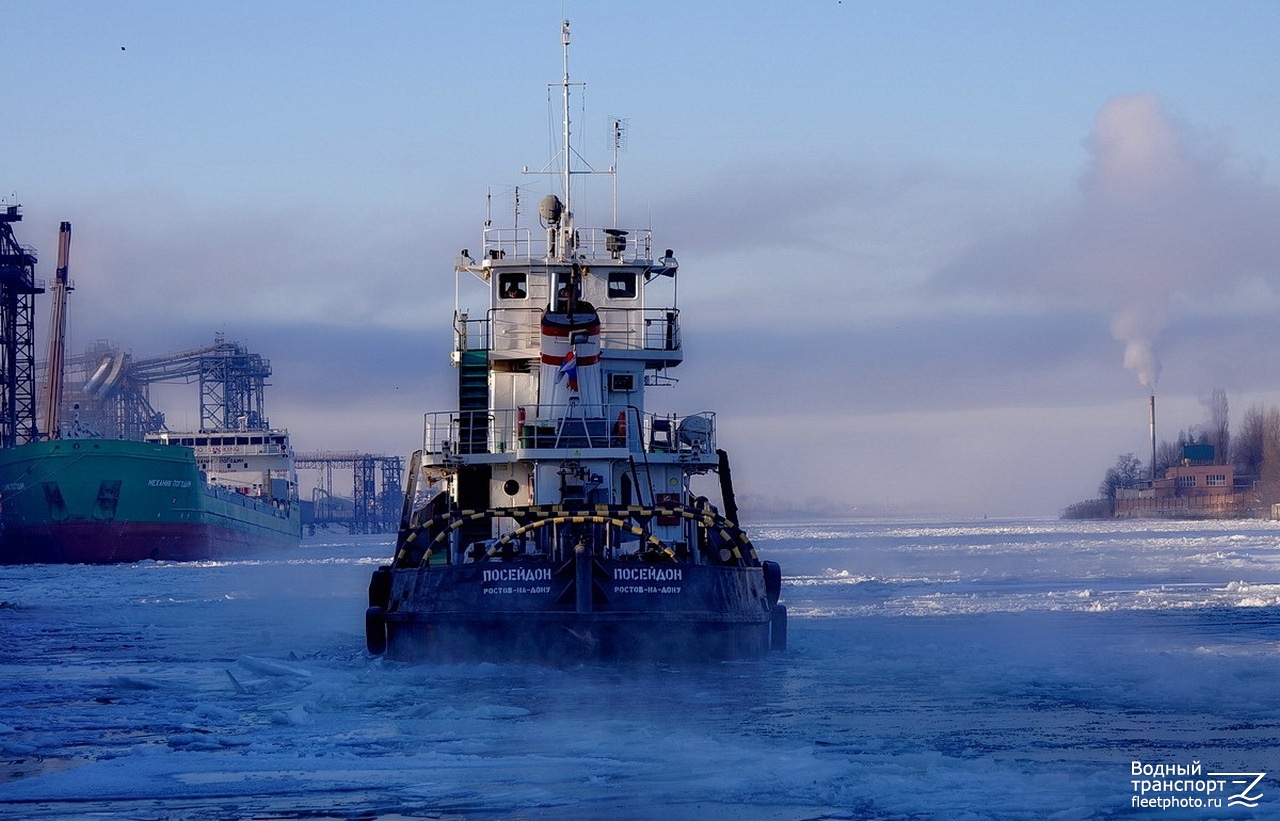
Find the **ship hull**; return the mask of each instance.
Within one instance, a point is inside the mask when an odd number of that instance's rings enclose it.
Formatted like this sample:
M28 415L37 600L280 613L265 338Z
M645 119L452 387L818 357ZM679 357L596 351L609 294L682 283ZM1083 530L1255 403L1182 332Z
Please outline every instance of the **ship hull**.
M785 642L785 609L770 595L762 567L722 567L644 563L596 559L580 570L576 559L561 565L515 562L380 570L371 584L368 626L372 650L384 650L390 659L415 662L465 659L559 661L589 659L614 660L712 661L761 657Z
M300 539L300 518L295 504L268 503L231 490L212 488L204 481L190 448L120 440L60 440L26 444L0 452L0 563L125 563L148 559L186 561L224 558L296 546Z
M388 621L386 656L393 660L411 662L472 660L562 663L581 660L686 662L749 659L764 656L770 648L770 624L734 624L707 618L670 616L665 618L653 613L609 617L603 614L583 616L542 613L522 616L491 616L437 615Z

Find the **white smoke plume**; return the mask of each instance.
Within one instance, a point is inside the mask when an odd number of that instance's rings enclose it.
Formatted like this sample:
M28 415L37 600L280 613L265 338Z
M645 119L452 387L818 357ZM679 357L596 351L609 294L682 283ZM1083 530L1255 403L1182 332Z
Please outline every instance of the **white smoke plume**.
M1154 391L1157 385L1160 369L1160 363L1154 351L1154 342L1164 324L1163 318L1154 315L1152 311L1145 312L1135 309L1126 309L1113 319L1111 327L1113 336L1125 345L1123 359L1124 367L1134 372L1143 386Z
M1155 95L1147 94L1114 98L1102 107L1085 145L1090 155L1077 195L1033 230L987 243L941 273L943 281L955 287L1027 299L1045 309L1100 313L1109 319L1113 336L1124 345L1123 362L1147 388L1154 389L1160 372L1158 352L1163 337L1183 318L1194 314L1249 312L1280 301L1280 192L1255 168L1246 168L1233 158L1226 140L1212 138L1171 118Z
M1124 345L1123 366L1134 372L1143 386L1154 391L1161 367L1155 352L1156 341L1168 323L1167 302L1172 289L1195 277L1194 270L1182 267L1183 260L1167 257L1166 250L1174 247L1173 234L1188 215L1180 214L1182 196L1198 187L1202 173L1187 151L1184 140L1165 115L1154 96L1146 95L1113 99L1099 112L1094 133L1087 142L1094 161L1084 180L1085 200L1082 218L1094 221L1087 235L1092 235L1102 268L1111 272L1110 283L1124 303L1111 322L1112 335Z

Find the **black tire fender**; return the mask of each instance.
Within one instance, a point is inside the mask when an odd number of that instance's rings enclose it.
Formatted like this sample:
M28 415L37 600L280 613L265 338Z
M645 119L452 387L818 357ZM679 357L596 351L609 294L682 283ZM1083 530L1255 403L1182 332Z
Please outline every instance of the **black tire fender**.
M381 566L372 573L368 589L368 602L370 607L379 607L385 610L389 602L392 579L390 566Z
M767 600L771 608L776 605L780 597L782 578L780 565L772 561L765 561L761 562Z
M380 606L371 606L366 610L365 619L366 645L368 652L372 655L383 655L387 648L387 636L385 611Z
M770 649L774 651L785 651L787 647L787 609L785 605L776 604L772 607L770 619Z

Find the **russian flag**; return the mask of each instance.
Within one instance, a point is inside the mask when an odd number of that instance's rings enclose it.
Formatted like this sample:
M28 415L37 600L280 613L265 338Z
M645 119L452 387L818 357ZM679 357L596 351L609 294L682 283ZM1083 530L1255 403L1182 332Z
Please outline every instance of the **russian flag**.
M557 372L556 383L558 384L562 377L567 377L569 389L574 392L578 392L578 384L576 366L576 357L574 352L570 350L565 357Z

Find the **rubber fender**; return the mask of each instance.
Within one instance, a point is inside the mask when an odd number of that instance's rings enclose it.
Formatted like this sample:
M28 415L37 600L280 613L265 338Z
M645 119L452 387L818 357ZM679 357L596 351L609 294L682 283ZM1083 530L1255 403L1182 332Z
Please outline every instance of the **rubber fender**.
M385 610L388 606L391 588L391 568L387 566L381 566L372 574L368 589L368 602L370 607L379 607Z
M770 625L770 649L774 651L785 651L787 647L787 609L785 605L774 605L771 610Z
M368 652L373 655L381 655L386 652L387 646L386 618L383 608L378 606L371 606L366 610L365 619L366 644Z
M778 603L780 596L782 578L780 565L772 561L765 561L761 563L764 579L767 600L771 608Z

